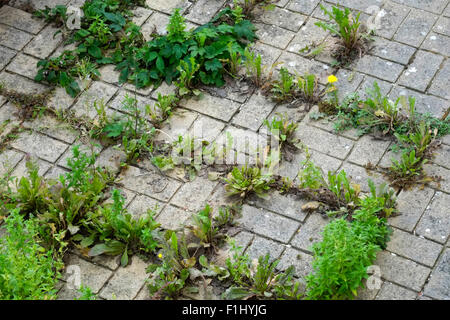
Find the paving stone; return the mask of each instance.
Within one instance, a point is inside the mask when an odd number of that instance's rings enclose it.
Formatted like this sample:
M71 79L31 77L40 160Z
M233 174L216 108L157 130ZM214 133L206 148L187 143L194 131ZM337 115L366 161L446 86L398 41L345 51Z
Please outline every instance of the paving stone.
M286 47L294 36L295 34L294 32L272 25L255 23L255 27L257 28L256 35L258 36L259 40L266 44L282 49L286 48Z
M16 28L30 33L36 34L44 27L46 23L43 19L39 19L33 18L33 15L27 12L5 5L0 8L0 20L2 23Z
M2 70L11 60L15 55L16 53L15 51L5 47L1 46L0 47L0 70Z
M397 198L397 208L400 215L389 218L389 223L394 226L401 229L411 232L414 228L425 210L434 194L434 190L430 188L425 188L422 190L417 189L407 190L403 189Z
M224 184L218 184L218 185L209 198L207 202L213 208L218 208L222 206L226 206L231 205L233 204L235 199L232 198L227 196L227 192Z
M398 84L415 89L424 92L430 82L439 68L443 60L442 56L428 52L422 51L418 51L414 58L413 62L409 66L404 72L400 78Z
M306 47L313 48L319 45L326 38L329 33L323 29L315 25L316 22L321 21L317 19L310 18L305 25L302 26L293 39L290 43L287 50L294 53L299 53L300 50Z
M69 124L59 121L53 117L48 115L44 115L32 121L27 121L23 123L24 127L33 129L56 139L61 140L70 144L74 142L78 136L79 132L72 128Z
M394 102L398 97L403 96L409 97L410 96L415 97L415 108L417 112L422 113L429 113L434 116L440 118L444 113L450 105L449 101L441 98L429 95L422 94L418 92L399 86L394 86L392 90L389 95Z
M76 98L73 98L68 94L64 88L60 87L56 87L52 93L52 95L47 102L47 107L57 110L66 110L70 108L74 102Z
M5 72L1 72L0 75L0 81L4 86L5 89L13 90L21 94L31 94L31 95L44 93L48 91L48 87L39 83L37 83L26 78L18 75Z
M152 98L156 99L158 98L158 94L164 95L175 94L176 88L173 84L169 85L165 82L162 82L159 87L154 90L151 95Z
M432 83L428 91L430 93L444 98L448 100L450 100L450 92L449 94L448 89L450 86L450 80L449 76L450 72L450 60L447 60L437 74Z
M440 34L447 35L445 36L450 36L450 18L442 17L441 16L433 27L433 31Z
M31 42L26 45L24 49L24 53L43 59L48 57L58 46L62 42L63 38L61 33L55 34L59 29L52 26L53 25L48 25L37 35L34 38Z
M272 191L274 192L269 192L267 196L263 199L253 195L248 203L257 207L263 208L299 221L303 221L306 217L307 213L301 210L302 205L309 201L299 198L293 195L283 195L276 191Z
M120 187L115 187L115 189L117 189L122 197L124 198L124 202L123 207L127 209L127 210L130 209L129 205L135 198L140 197L135 192L125 189L120 189ZM132 214L136 213L136 215L140 215L141 213L145 212L147 207L139 208L135 205L132 209L139 209L132 212L130 211ZM102 203L105 204L113 204L114 202L112 195L112 193L108 193L109 197Z
M188 110L180 109L176 109L170 117L170 121L166 122L161 128L161 132L156 136L156 140L161 140L169 142L175 142L180 135L183 136L187 135L192 134L189 129L194 122L198 116L198 114L194 112ZM195 137L201 138L202 128L201 126L195 128ZM219 121L209 118L205 116L202 116L204 119L207 118L218 123L220 123Z
M18 113L18 109L13 103L9 102L8 102L0 108L0 124L2 124L8 121L8 123L12 123L17 124L21 121L20 120L17 113Z
M381 11L379 29L376 30L376 34L383 37L390 39L393 37L401 23L402 23L411 10L411 8L406 6L401 5L391 2L386 2Z
M430 163L428 163L423 166L425 173L429 176L434 176L441 177L442 181L432 183L435 187L436 188L447 193L450 193L450 170L447 169Z
M291 0L287 8L291 10L299 12L305 14L310 15L316 7L319 4L320 0Z
M184 12L185 10L190 4L191 3L186 0L146 0L146 5L151 8L160 11L170 14L172 14L174 9L177 8L182 8L181 12Z
M354 144L352 140L342 137L334 135L320 129L309 126L308 125L300 124L297 131L296 130L295 136L301 140L305 144L309 147L315 150L331 156L336 157L340 159L344 159L348 154Z
M242 211L242 217L238 221L243 227L258 234L268 237L281 242L288 242L298 228L300 224L292 220L275 214L262 209L255 208L244 204Z
M146 107L147 105L154 106L154 101L148 98L143 97L127 90L121 90L108 105L108 107L126 113L131 114L132 110L126 109L127 104L127 100L130 99L136 100L136 104L139 110L143 113L145 113Z
M152 92L154 88L153 85L150 85L146 87L141 88L137 88L134 83L126 83L122 86L126 89L134 93L135 92L143 96L147 96Z
M317 61L307 59L298 55L292 53L288 53L284 52L279 58L277 62L283 62L283 64L277 66L277 69L284 67L288 69L291 73L295 74L296 72L300 75L303 75L307 73L316 75L319 83L324 84L326 83L326 78L330 75L331 71L327 65Z
M255 45L252 46L250 50L253 52L257 55L261 55L261 57L262 65L266 68L265 72L267 73L275 63L279 57L282 52L283 51L279 49L265 44L260 41L257 41Z
M375 265L380 266L382 278L395 283L406 287L416 291L420 291L430 273L430 269L414 262L385 251L378 253L374 266Z
M135 296L134 300L152 300L149 290L146 284L143 285L143 286L136 297Z
M189 8L189 13L185 17L187 19L199 24L204 24L210 21L215 15L222 6L224 4L224 0L197 0L194 5Z
M171 201L171 203L179 207L195 212L200 210L204 208L206 201L217 184L217 181L211 181L206 178L200 177L196 177L193 182L186 183L182 186L174 196Z
M242 248L242 252L244 252L248 246L253 240L255 237L255 235L251 233L244 231L240 231L238 234L232 237L235 241L236 246L237 246Z
M324 154L316 151L310 150L311 157L311 161L315 164L321 167L325 176L326 176L329 171L337 171L341 165L342 161ZM280 175L284 176L288 173L287 175L292 179L296 178L298 172L302 169L301 162L307 159L305 153L299 153L294 156L294 161L290 164L286 162L286 170L282 166L280 170ZM289 167L293 168L293 170L289 170Z
M387 182L380 173L373 171L369 171L362 167L348 163L344 163L340 170L344 170L347 176L351 181L360 185L361 191L365 192L369 192L370 190L368 186L368 180L370 179L374 182L375 186L377 186L383 183L387 183Z
M270 113L273 110L275 103L267 100L266 96L264 96L260 92L253 94L251 98L244 104L240 107L239 111L233 118L232 123L236 125L256 131L262 125L264 120Z
M403 70L403 66L397 63L385 60L378 57L373 56L369 55L365 55L354 64L355 71L356 70L387 81L391 82L395 82L398 77Z
M380 288L374 287L376 288L369 289L367 286L367 279L363 279L362 284L363 282L364 287L362 288L360 287L357 291L357 297L354 299L359 300L375 300L375 298L379 291L383 283L381 279L380 280Z
M60 176L62 175L66 175L69 171L65 169L59 167L55 165L52 165L45 174L44 177L47 179L59 180Z
M397 32L394 37L394 39L400 42L417 47L421 44L437 19L438 17L434 14L425 12L420 10L412 9L407 18L403 21L402 25L398 28Z
M131 264L124 268L119 268L100 293L100 297L106 299L129 300L134 298L138 293L148 276L146 272L147 263L146 263L137 256L133 256L131 259Z
M88 155L89 156L91 156L93 152L97 154L97 156L99 155L102 149L101 145L100 145L94 140L90 140L84 139L82 138L73 143L73 145L68 148L60 158L58 161L58 165L65 168L70 169L67 165L67 160L73 156L73 150L74 146L79 146L79 151Z
M448 206L450 199L450 195L440 192L436 192L436 193L432 200L431 204L427 207L425 212L421 218L415 230L417 234L436 241L440 243L445 243L450 233L450 221L448 218Z
M370 8L372 6L380 6L384 3L383 2L382 0L361 0L357 1L351 0L329 0L328 2L353 9L356 10L369 13L371 14L372 12Z
M280 270L284 271L292 265L295 267L295 275L300 278L304 279L307 275L311 273L313 270L312 266L313 256L292 248L287 248L281 257L280 262L277 267Z
M352 162L359 165L363 166L369 163L376 164L381 158L390 144L390 141L386 141L374 138L368 135L365 135L359 139L354 146L353 150L348 159L348 161Z
M450 300L450 249L446 249L439 260L437 266L432 272L430 279L428 283L425 287L424 294L436 299L445 300Z
M131 10L131 11L133 14L132 18L132 22L139 26L141 26L148 18L154 11L147 8L139 7L137 7Z
M87 91L83 92L71 109L77 117L88 117L89 119L93 119L97 116L97 112L94 106L94 102L100 103L102 100L106 105L117 90L117 88L111 85L96 81L91 85Z
M250 259L257 259L262 256L265 256L268 252L270 255L270 260L268 261L273 261L277 259L281 254L285 247L277 242L260 237L256 236L244 253L249 255Z
M154 212L155 216L162 211L164 207L164 203L144 195L137 195L131 202L127 208L127 211L132 214L135 219L137 219L146 214L148 210Z
M358 91L361 99L365 99L368 98L367 90L369 89L372 90L373 88L374 82L378 82L377 83L380 88L380 92L384 95L388 95L392 87L392 84L388 82L378 79L366 75L359 88Z
M19 179L22 177L24 177L28 176L28 170L26 166L28 156L21 161L19 163L15 168L11 175ZM38 175L43 176L46 172L46 171L53 165L43 160L39 159L35 157L29 157L29 160L36 164L38 167Z
M194 99L190 99L186 101L185 99L180 102L180 105L188 109L211 116L212 117L226 121L229 121L233 115L237 110L239 108L239 104L236 103L229 100L226 100L215 97L208 94L204 94L202 98L198 100Z
M37 156L52 163L56 161L65 150L67 149L68 145L64 143L41 134L34 132L32 134L25 132L20 134L18 138L11 143L14 148L21 150L29 154Z
M357 72L352 72L344 69L340 69L336 74L338 80L336 84L337 92L339 101L342 101L347 95L355 92L361 83L364 77L365 76Z
M138 192L162 201L168 201L180 186L180 182L174 180L156 173L147 171L131 166L129 168L121 172L119 178L122 179L121 183L124 187L133 191Z
M416 48L397 42L388 40L376 36L373 49L371 51L372 54L384 59L399 63L404 65L408 63L415 52Z
M434 157L432 160L432 162L441 166L447 169L450 169L450 146L442 144L438 150L434 153Z
M400 230L398 229L394 229L387 246L387 250L412 260L428 266L432 267L436 261L441 251L442 247L434 242L430 241Z
M305 223L303 224L295 235L291 242L292 246L310 252L313 244L322 240L322 233L325 227L332 220L327 219L316 213L311 213Z
M225 126L224 123L209 117L201 115L195 121L192 126L189 130L189 135L210 142L214 140L218 136ZM172 117L170 121L172 123Z
M238 128L233 126L229 126L224 130L216 140L217 149L216 151L218 156L220 148L221 147L228 147L229 140L227 139L232 138L231 149L242 153L249 154L257 158L257 153L262 150L267 146L268 142L268 137L264 135L258 134L252 131ZM235 158L230 156L230 160Z
M417 294L414 292L389 282L385 282L376 298L376 300L415 300Z
M421 49L432 51L436 53L441 54L445 56L450 56L450 37L449 37L432 32L430 32L427 37L422 44Z
M20 50L34 37L27 33L13 28L5 25L0 25L0 45L16 50Z
M445 16L450 17L450 3L446 8L443 13Z
M9 149L0 153L0 176L2 176L8 172L12 172L12 171L21 160L24 156L24 154L15 150Z
M97 166L106 168L115 173L119 172L119 171L121 167L121 163L124 163L126 160L126 155L124 151L119 149L115 149L112 145L101 152L96 161L95 164Z
M100 80L107 83L112 84L116 86L121 86L121 82L120 84L119 79L120 72L116 70L115 71L116 66L112 64L107 64L109 65L104 65L102 66L98 69L100 73Z
M393 0L393 1L410 6L416 8L433 12L439 14L443 11L446 5L447 1L445 0Z
M296 32L302 26L306 19L306 16L288 10L279 8L275 8L272 10L265 10L257 7L254 11L255 16L258 16L260 20L264 23L268 24L272 24L282 28Z
M185 227L186 225L190 225L190 220L193 214L191 211L185 210L175 207L171 205L167 205L159 215L157 216L156 221L161 224L162 228L170 230L174 230Z
M167 33L166 27L168 24L171 16L157 12L156 12L141 26L141 31L146 41L147 40L148 41L152 39L152 34L156 33L160 35L166 35Z
M87 286L91 289L93 293L98 293L103 286L113 273L111 271L86 261L82 259L77 256L72 254L68 258L65 262L66 268L73 268L79 267L80 275L81 285ZM75 279L76 275L72 272L74 271L68 273L66 269L63 275L63 279L71 288L68 287L68 289L76 290L75 285L71 279Z

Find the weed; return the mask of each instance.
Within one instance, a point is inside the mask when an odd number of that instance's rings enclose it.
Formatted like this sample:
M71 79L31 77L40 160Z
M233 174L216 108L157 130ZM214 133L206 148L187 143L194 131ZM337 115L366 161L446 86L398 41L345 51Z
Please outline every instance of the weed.
M272 85L272 89L271 90L272 94L272 98L276 100L277 101L283 101L287 100L292 97L292 93L294 86L294 78L291 76L286 68L282 67L280 70L280 79L275 81Z
M240 169L235 166L233 169L224 180L227 183L225 187L227 191L229 196L239 195L241 199L245 199L250 193L254 193L259 197L264 198L266 194L266 191L270 189L269 185L271 181L270 174L262 174L261 169L257 167L252 167L244 166Z
M292 147L298 147L300 141L294 137L295 132L298 128L298 124L288 120L287 114L283 114L277 113L277 116L272 118L271 123L267 119L263 121L267 127L272 135L280 142L281 149L286 144Z
M252 82L258 87L262 86L263 82L263 70L264 68L262 64L262 60L261 55L257 54L246 49L244 52L244 68L245 66L247 76L249 76Z

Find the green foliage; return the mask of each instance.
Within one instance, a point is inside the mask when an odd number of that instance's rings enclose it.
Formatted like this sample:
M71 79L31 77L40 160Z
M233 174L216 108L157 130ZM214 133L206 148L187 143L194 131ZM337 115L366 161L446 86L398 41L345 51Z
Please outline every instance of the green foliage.
M287 115L288 114L284 114L277 113L277 116L273 117L270 123L267 119L262 122L266 125L272 135L280 142L282 147L284 143L294 146L298 144L299 140L294 138L294 134L298 127L298 123L290 122Z
M179 80L175 84L179 89L178 94L182 96L186 95L192 92L197 95L199 94L199 90L192 90L193 82L195 75L200 69L200 65L196 63L195 58L191 56L188 62L181 60L177 70L180 72Z
M292 96L292 91L294 88L294 78L291 76L286 68L282 67L280 70L280 79L275 81L272 85L272 89L271 90L272 94L272 98L276 100L277 101L284 101L288 99Z
M319 100L319 96L318 81L315 75L313 74L305 74L305 75L297 77L297 85L298 89L302 95L303 99L308 102L315 102Z
M93 293L91 288L87 286L81 285L79 290L78 290L81 294L81 296L80 297L75 299L76 300L97 300L97 298L96 294Z
M246 70L247 75L257 87L260 87L263 83L263 68L261 55L255 53L250 51L246 48L244 52L244 66Z
M243 199L247 197L251 193L253 193L259 197L264 198L271 182L270 174L262 174L261 169L257 167L252 167L244 166L240 169L235 166L233 169L224 180L228 184L226 184L225 188L230 196L235 195L239 195Z
M40 243L38 236L39 223L36 218L32 217L26 221L21 214L19 209L13 209L5 220L7 234L0 238L0 300L26 300L24 299L42 300L54 299L56 296L56 291L55 286L60 276L60 271L63 266L61 259L54 259L52 250L46 250Z
M52 22L57 25L61 25L66 23L68 17L67 14L67 7L63 5L56 5L55 7L51 8L45 5L45 9L36 10L33 14L35 16L43 19L47 22Z

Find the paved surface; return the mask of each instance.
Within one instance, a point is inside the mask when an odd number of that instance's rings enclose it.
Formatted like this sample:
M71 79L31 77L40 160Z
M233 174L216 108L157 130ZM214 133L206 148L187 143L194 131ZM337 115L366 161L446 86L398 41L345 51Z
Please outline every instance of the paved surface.
M405 93L416 96L418 110L440 116L449 105L450 43L450 6L447 0L397 0L393 1L369 0L339 0L340 4L362 11L363 20L371 19L374 5L382 9L374 50L357 61L348 69L341 69L337 74L340 93L362 91L375 80L393 99ZM450 299L450 136L446 136L432 163L426 166L427 173L440 175L444 180L440 185L400 192L397 202L401 215L390 220L394 233L386 251L379 254L376 264L380 267L383 283L380 289L361 291L359 299ZM236 237L250 255L255 257L268 251L276 258L281 258L280 268L295 264L299 278L311 271L311 244L320 239L320 232L328 222L316 214L301 212L302 201L272 193L269 200L250 199L244 206L241 221L243 229ZM259 39L255 47L268 65L281 60L292 71L300 72L311 71L325 79L329 72L330 55L325 51L313 61L299 54L299 49L319 42L330 35L313 25L319 19L325 19L319 8L319 0L281 0L273 11L261 13L257 23ZM121 174L123 188L130 211L137 213L159 203L160 212L156 219L165 227L172 228L181 225L199 208L207 202L215 207L227 201L222 184L200 177L188 184L174 174L161 178L147 160ZM54 28L40 20L32 19L30 13L4 5L0 10L0 81L10 88L27 93L40 93L47 87L32 81L36 71L36 63L39 59L58 54L63 48L60 37L53 38ZM272 103L255 92L242 95L226 89L216 89L201 100L184 102L164 130L172 134L183 134L199 124L207 127L210 140L224 138L226 130L238 137L250 130L255 137L262 128L262 121L277 112L286 110L285 106ZM352 179L366 188L368 175L363 167L369 160L372 164L388 164L391 157L389 143L366 136L359 138L351 130L336 136L330 123L314 122L297 110L287 109L290 116L300 122L298 135L312 152L314 161L326 170L345 169ZM65 160L73 143L85 144L78 133L52 119L44 118L22 124L33 131L21 133L0 156L0 172L7 167L14 167L14 175L21 176L25 173L24 157L27 152L38 157L41 170L47 176L56 176L65 170ZM147 299L145 263L136 256L127 268L119 267L117 259L100 257L90 261L73 253L66 263L80 266L82 274L82 283L91 287L102 299ZM220 9L225 0L198 0L194 3L183 0L147 0L150 9L138 8L135 20L148 34L156 24L158 32L163 32L170 13L175 6L183 8L190 25L205 23ZM92 82L84 94L73 100L60 87L51 100L50 105L94 117L96 112L85 103L102 97L112 109L132 86L117 84L117 74L110 65L101 69L101 81ZM0 123L8 119L3 136L20 120L13 114L17 108L0 96ZM111 147L100 151L99 163L117 168L122 154ZM282 174L295 178L304 155L298 154L292 162L284 165ZM137 91L143 103L155 99L156 93L151 88ZM76 294L62 281L59 295L61 299L71 298ZM148 187L156 178L164 190ZM378 172L369 177L378 182L384 180ZM31 1L39 8L44 7L45 1ZM162 85L159 91L170 92L171 88ZM56 0L53 4L67 4L68 0ZM83 1L73 0L71 5L80 5ZM25 1L15 1L17 8Z

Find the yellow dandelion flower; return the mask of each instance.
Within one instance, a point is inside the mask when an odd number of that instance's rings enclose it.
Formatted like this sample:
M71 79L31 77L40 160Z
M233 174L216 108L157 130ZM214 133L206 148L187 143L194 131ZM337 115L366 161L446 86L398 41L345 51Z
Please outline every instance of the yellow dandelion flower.
M339 80L338 79L336 76L333 75L329 75L327 79L328 83L333 83Z
M158 255L159 260L160 258L161 260L163 256L160 252Z

